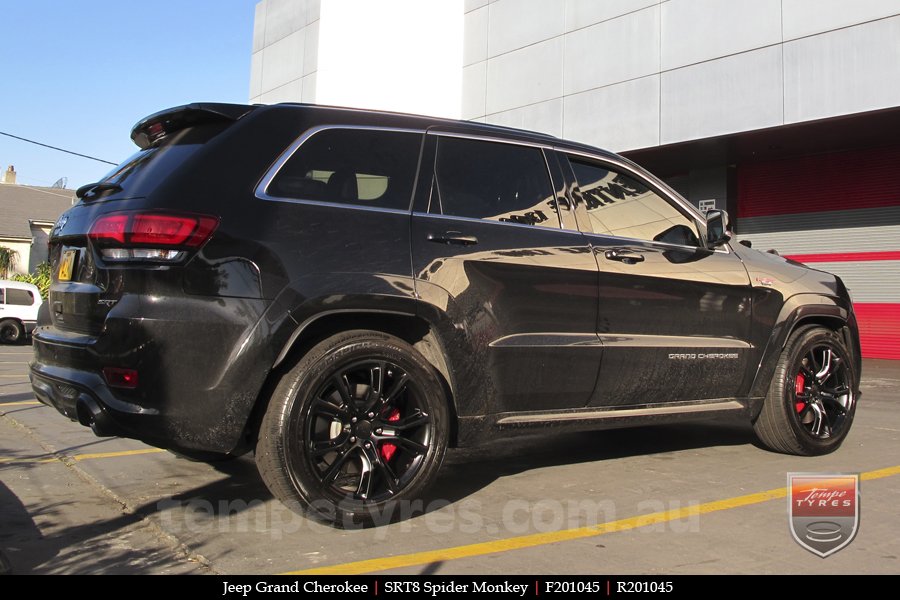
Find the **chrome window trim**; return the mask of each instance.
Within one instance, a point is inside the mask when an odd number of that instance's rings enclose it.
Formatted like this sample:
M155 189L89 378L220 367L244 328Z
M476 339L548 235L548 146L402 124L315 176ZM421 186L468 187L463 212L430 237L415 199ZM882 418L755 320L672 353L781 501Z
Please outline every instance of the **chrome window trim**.
M305 131L284 150L266 172L254 192L255 197L261 200L318 206L339 207L378 212L410 214L410 209L398 209L337 202L321 201L272 195L268 193L268 188L279 172L305 142L315 135L323 131L335 129L342 129L372 131L380 131L423 135L427 132L423 129L344 124L326 124L313 127ZM421 147L420 156L417 160L417 166L421 156Z
M303 205L345 209L393 214L398 214L408 216L410 215L410 209L399 209L369 206L336 202L308 200L296 198L273 197L256 195L260 200Z
M458 138L499 143L508 144L551 150L555 148L550 144L545 144L523 140L499 137L488 135L442 131L439 129L428 129L426 134L431 135Z
M412 214L413 217L427 218L435 218L445 220L461 221L475 223L517 227L532 230L554 232L572 234L583 236L584 234L579 231L568 229L548 227L511 222L501 221L496 221L479 218L440 214L415 211Z
M698 251L696 250L710 251L709 249L701 246L682 245L665 242L620 236L610 234L582 232L589 240L593 237L603 237L615 240L622 240L626 245L632 243L638 243L643 245L660 246L682 250ZM714 252L719 252L719 250L714 250Z

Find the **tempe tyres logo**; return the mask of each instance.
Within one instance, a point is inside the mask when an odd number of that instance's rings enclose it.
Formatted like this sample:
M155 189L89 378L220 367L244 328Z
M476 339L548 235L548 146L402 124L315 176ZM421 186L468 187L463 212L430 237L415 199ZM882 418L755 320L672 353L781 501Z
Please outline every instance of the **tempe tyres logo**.
M857 534L859 519L859 476L855 474L788 473L788 509L792 536L797 542L806 549L824 558L840 550L849 544Z

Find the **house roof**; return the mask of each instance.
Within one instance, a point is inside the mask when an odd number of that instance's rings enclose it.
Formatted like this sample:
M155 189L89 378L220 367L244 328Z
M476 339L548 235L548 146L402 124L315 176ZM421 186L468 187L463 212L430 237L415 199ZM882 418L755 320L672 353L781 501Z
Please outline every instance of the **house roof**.
M36 221L55 222L64 211L71 207L74 196L74 190L9 184L0 184L0 237L10 237L31 239L32 235L29 221Z

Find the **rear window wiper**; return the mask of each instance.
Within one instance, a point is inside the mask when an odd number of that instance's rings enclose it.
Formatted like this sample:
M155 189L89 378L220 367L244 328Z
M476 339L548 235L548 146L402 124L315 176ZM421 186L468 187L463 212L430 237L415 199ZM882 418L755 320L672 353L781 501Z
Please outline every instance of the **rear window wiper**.
M85 197L88 194L94 195L103 191L111 191L115 192L122 191L122 186L116 183L110 182L94 182L82 186L77 189L75 193L76 197L80 199Z

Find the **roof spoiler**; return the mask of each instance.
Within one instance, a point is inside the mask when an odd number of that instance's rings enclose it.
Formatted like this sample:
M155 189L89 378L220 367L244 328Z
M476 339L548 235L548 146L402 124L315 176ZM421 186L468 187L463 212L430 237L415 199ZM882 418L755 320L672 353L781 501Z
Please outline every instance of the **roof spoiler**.
M193 103L164 110L144 118L133 127L130 137L139 148L146 149L167 134L193 125L216 122L236 121L256 108L255 106L218 103Z

